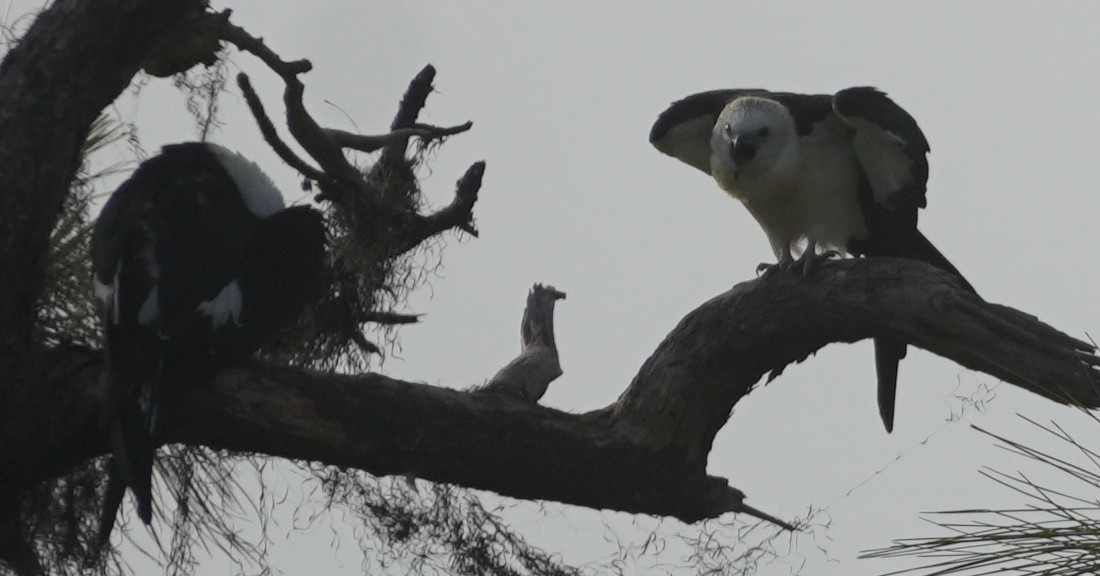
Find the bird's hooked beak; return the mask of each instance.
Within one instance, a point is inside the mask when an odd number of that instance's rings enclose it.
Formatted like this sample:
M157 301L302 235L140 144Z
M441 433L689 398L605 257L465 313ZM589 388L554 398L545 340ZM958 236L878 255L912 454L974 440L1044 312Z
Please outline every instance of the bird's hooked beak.
M757 151L757 146L746 137L739 134L732 137L730 141L730 158L734 168L734 173L735 177L739 176L745 165L753 159Z

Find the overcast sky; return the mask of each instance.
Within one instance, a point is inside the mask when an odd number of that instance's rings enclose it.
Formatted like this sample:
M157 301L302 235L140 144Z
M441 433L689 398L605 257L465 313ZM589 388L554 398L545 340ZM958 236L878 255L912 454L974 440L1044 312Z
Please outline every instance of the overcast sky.
M316 68L305 77L308 105L323 124L372 133L384 131L409 80L428 62L437 67L436 89L421 120L447 125L473 120L473 131L447 141L433 161L423 185L437 206L450 201L454 182L472 162L485 159L488 166L476 212L481 238L447 242L441 271L409 301L408 311L426 314L421 324L401 329L401 351L381 368L392 376L461 388L482 382L517 353L519 321L526 292L534 282L551 283L569 295L557 308L556 330L564 372L543 401L563 410L582 411L613 403L642 362L683 315L714 295L753 277L756 264L773 258L764 235L743 207L696 170L657 152L646 141L653 119L673 100L707 89L746 87L827 94L852 85L873 85L887 92L916 118L931 144L928 206L919 227L988 300L1016 307L1079 337L1100 326L1094 256L1100 210L1096 96L1100 91L1100 3L1046 5L1001 2L667 2L269 2L215 3L286 59L309 58ZM832 345L741 401L714 445L709 471L745 491L750 504L783 518L805 517L809 508L824 508L831 523L790 539L785 559L760 567L760 575L853 576L899 569L909 561L857 561L860 550L885 546L894 538L937 533L919 519L921 511L1020 505L1017 496L979 476L981 465L1013 472L1019 465L969 424L1044 445L1018 413L1095 437L1096 425L1075 412L914 348L901 366L895 433L885 434L876 411L872 345ZM669 539L696 530L683 524L554 505L544 521L533 503L515 511L517 525L533 542L573 563L606 563L617 548L606 542L609 524L623 540L640 544L654 526ZM138 101L119 104L120 115L137 123L145 149L196 137L181 97L162 81L154 81ZM360 573L356 545L333 550L328 529L291 534L274 553L276 565L287 573ZM298 179L262 142L234 87L224 99L223 129L211 138L254 157L293 199ZM275 77L246 55L234 54L235 66L247 71L273 111L282 91ZM663 557L642 561L654 573L675 572L683 550L672 545ZM958 397L988 400L980 411Z

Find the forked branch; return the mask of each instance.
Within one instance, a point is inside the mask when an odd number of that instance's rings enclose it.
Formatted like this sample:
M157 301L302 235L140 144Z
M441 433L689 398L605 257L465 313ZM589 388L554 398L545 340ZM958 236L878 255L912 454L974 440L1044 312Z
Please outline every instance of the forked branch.
M293 137L320 167L316 169L300 158L278 137L277 131L264 111L261 101L244 74L238 75L238 82L265 138L281 158L308 178L320 182L325 198L346 206L357 203L347 195L353 195L383 210L391 209L384 200L378 186L372 186L366 176L347 159L344 149L372 152L383 149L378 165L387 165L404 158L409 138L417 137L426 142L436 141L470 130L471 122L451 127L439 127L414 123L430 92L434 69L429 66L415 78L402 103L392 131L381 135L362 135L320 126L305 107L303 100L305 87L298 76L313 69L308 60L285 61L261 40L229 22L226 14L212 15L223 21L220 27L223 39L256 56L281 77L285 84L284 97L288 127ZM454 223L450 225L468 231L473 228L468 222ZM394 216L414 220L420 215L410 213Z

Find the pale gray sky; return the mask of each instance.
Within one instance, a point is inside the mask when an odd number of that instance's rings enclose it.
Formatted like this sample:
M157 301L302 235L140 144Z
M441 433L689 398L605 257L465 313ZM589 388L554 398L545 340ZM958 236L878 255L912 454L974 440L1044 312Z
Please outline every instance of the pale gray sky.
M473 131L446 142L423 183L438 205L449 201L455 181L472 161L489 163L476 213L481 239L448 242L442 272L410 300L409 309L427 316L401 332L401 353L382 367L389 375L459 388L481 383L517 353L519 320L527 288L534 282L552 283L570 296L557 307L557 335L565 375L552 385L544 403L576 412L613 403L647 355L686 312L734 284L752 278L756 263L773 259L764 235L746 211L705 176L651 148L646 137L654 117L676 98L712 88L754 87L803 92L831 92L857 84L884 89L917 119L931 143L929 204L920 227L986 299L1030 312L1077 337L1100 326L1094 291L1099 277L1092 259L1097 233L1100 117L1093 104L1100 87L1100 3L1046 5L1002 2L680 2L362 2L352 1L219 3L286 59L310 58L316 69L305 77L308 104L322 123L367 132L383 132L409 79L428 62L439 72L424 120L440 124L474 121ZM1019 505L1018 498L979 476L982 464L1012 471L1018 465L968 424L1027 439L1036 435L1015 414L1058 421L1085 436L1096 432L1082 415L915 349L901 366L896 432L884 433L876 409L871 345L832 345L741 402L716 441L709 469L748 493L748 503L781 517L805 516L808 507L826 508L832 526L793 537L788 559L761 567L761 576L787 575L804 563L803 575L850 576L899 569L909 562L856 561L859 551L931 531L917 516L925 510ZM573 562L606 561L616 548L604 542L607 522L626 540L640 543L657 520L558 506L542 521L534 504L519 506L516 523L537 544ZM357 547L347 540L334 552L327 527L294 534L273 554L285 573L360 573ZM157 80L138 103L119 106L137 124L147 149L195 137L180 97ZM264 146L239 96L225 97L224 127L213 139L251 155L293 197L299 180ZM234 55L278 118L279 82L247 55ZM983 387L996 396L980 414L968 407L960 422L944 423ZM681 563L682 549L670 547L655 574ZM665 536L694 531L673 520L658 525Z

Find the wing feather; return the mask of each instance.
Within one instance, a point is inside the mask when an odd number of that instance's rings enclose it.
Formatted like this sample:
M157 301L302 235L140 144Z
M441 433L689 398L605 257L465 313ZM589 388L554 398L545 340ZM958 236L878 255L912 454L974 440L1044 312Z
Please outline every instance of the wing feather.
M663 153L676 158L710 175L710 140L713 127L718 117L727 104L737 98L744 95L767 94L766 90L752 89L720 89L691 95L673 103L659 115L651 130L649 137L650 143Z
M929 150L928 142L914 119L884 93L869 87L855 87L840 91L833 98L833 108L837 116L854 130L853 145L857 158L867 177L876 204L891 209L924 207L926 203L925 193L928 174L927 154Z

